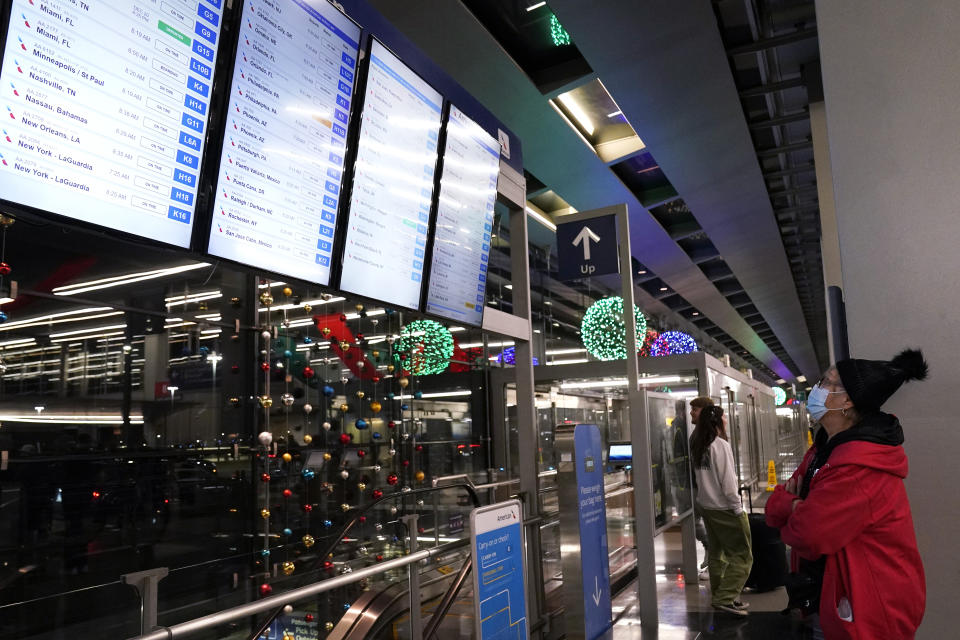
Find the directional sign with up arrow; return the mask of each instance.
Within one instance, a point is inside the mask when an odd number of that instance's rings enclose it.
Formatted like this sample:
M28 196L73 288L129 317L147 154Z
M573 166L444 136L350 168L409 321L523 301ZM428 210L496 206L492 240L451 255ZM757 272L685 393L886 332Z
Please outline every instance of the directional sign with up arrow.
M615 214L559 224L557 232L559 263L560 280L570 280L615 273L619 271L618 246Z

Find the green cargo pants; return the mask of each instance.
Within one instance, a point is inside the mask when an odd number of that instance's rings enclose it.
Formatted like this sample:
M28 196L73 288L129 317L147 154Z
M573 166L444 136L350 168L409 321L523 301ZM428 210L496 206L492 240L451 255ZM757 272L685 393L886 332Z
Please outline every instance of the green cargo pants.
M732 510L714 510L701 508L709 539L708 558L712 600L712 605L728 605L738 599L752 568L752 543L748 519L746 512L736 516Z

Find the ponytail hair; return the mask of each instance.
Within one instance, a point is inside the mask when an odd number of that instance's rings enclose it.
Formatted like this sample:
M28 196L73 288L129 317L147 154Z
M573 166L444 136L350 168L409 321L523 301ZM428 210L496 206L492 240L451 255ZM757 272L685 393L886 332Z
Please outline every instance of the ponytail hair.
M702 468L708 465L709 460L707 454L710 446L717 437L726 437L723 421L723 409L718 406L703 407L699 415L696 426L690 440L691 455L695 468Z

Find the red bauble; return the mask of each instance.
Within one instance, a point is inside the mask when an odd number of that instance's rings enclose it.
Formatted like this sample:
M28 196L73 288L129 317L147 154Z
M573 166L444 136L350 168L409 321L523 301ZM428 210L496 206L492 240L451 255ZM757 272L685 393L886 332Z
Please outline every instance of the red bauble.
M395 421L392 420L388 422L388 428L392 429L396 428L397 424Z
M382 562L384 558L384 556L380 554L377 554L376 557L376 561L378 562Z
M416 451L419 452L423 451L423 445L419 445L419 443L416 447Z
M372 496L374 499L379 499L383 497L383 491L379 489L377 489L373 491Z
M334 564L331 560L328 560L324 561L324 569L328 571L330 571L334 568Z
M311 367L307 366L303 369L302 373L304 378L309 379L313 378L315 374L314 370Z
M340 314L339 319L342 322L346 322L347 318L345 314Z
M5 262L0 262L0 275L7 275L11 273L11 268L9 264Z
M378 383L380 381L380 377L378 376L374 376L372 379L372 380L374 383Z
M262 362L260 365L261 370L264 371L268 371L270 368L270 364L267 362Z
M365 457L366 453L366 451L361 449L357 451L357 453L358 457L362 458Z
M235 374L239 373L240 369L239 365L232 365L231 368L231 372Z
M351 435L346 433L342 433L339 438L341 443L346 444L350 443L352 439Z
M306 513L310 513L311 512L313 507L312 506L311 504L305 504L303 505L303 509Z
M425 533L425 528L423 527L419 527L418 529L418 533L421 535Z
M293 494L293 492L289 489L284 489L283 492L283 496L286 498L290 498Z
M358 333L357 335L356 333L356 339L357 341L361 341L364 339L364 335L362 333Z
M398 476L392 473L388 475L387 480L388 484L392 486L397 484L399 480Z
M270 474L266 473L262 473L261 478L262 482L268 482L272 479L271 478Z
M410 461L408 460L403 460L402 465L404 468L409 467L410 463Z
M261 596L269 596L272 592L272 586L266 583L260 585L259 589Z
M311 614L306 614L305 617L305 621L308 622L308 623L313 621L314 620L314 616Z
M367 518L365 517L367 516L360 516L359 518L359 522L361 523L365 523Z

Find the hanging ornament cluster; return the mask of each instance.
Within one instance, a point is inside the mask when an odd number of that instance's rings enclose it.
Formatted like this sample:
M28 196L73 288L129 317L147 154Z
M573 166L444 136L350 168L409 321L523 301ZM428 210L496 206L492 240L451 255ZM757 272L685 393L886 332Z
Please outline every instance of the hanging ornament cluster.
M395 351L400 354L402 368L414 375L427 375L440 373L447 369L453 353L454 342L449 330L439 323L431 320L416 320L401 328L400 335L395 344Z
M651 345L650 355L654 357L669 355L675 355L692 353L698 351L698 347L694 338L684 332L676 331L668 331L660 334L658 338Z
M626 359L626 331L623 316L623 299L619 297L610 297L597 300L587 309L581 324L581 337L584 345L590 354L601 360ZM646 319L642 312L634 305L634 315L636 326L636 336L639 348L646 331Z

